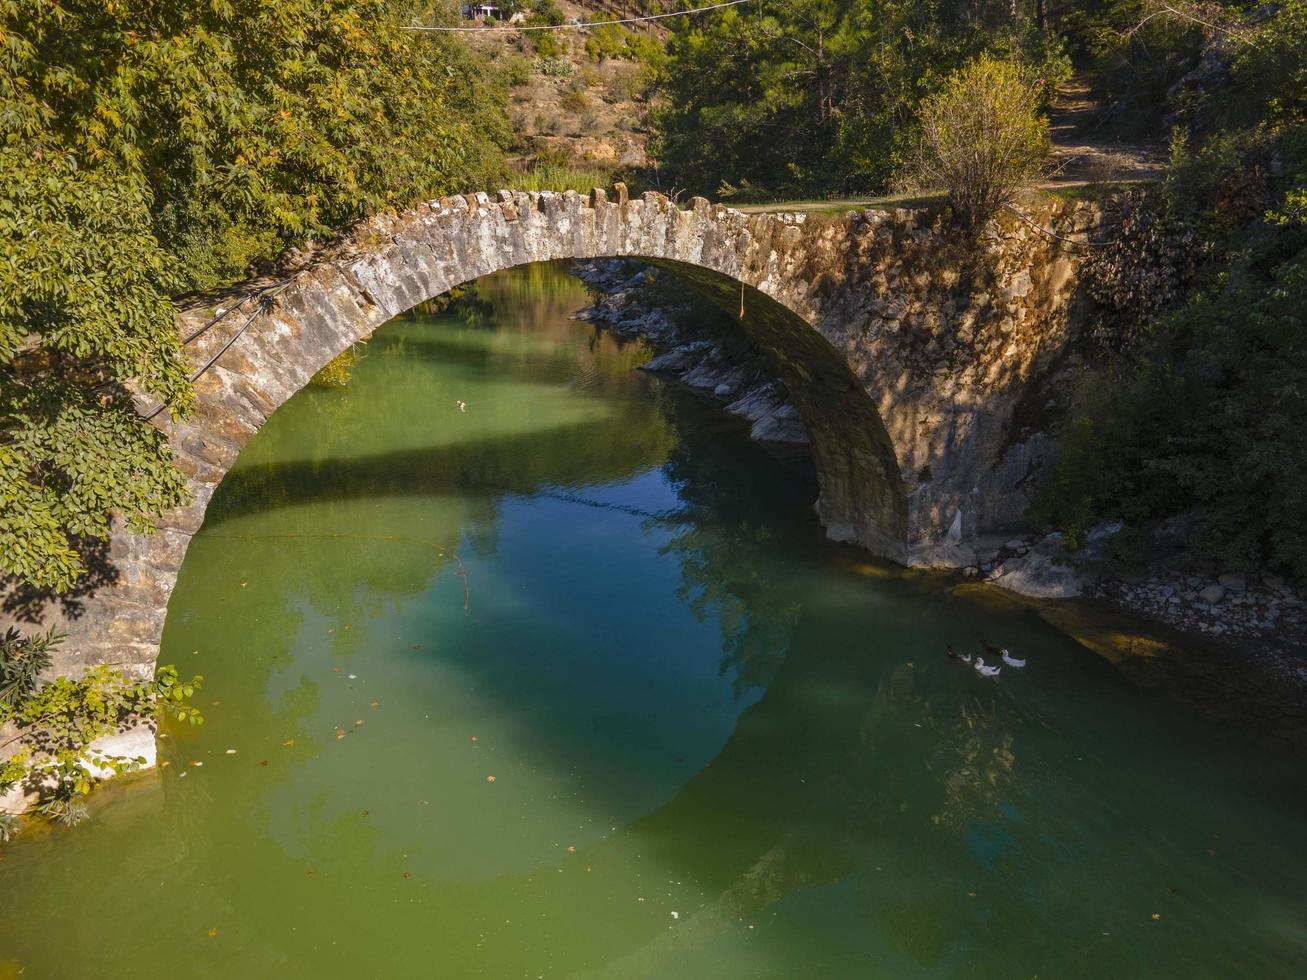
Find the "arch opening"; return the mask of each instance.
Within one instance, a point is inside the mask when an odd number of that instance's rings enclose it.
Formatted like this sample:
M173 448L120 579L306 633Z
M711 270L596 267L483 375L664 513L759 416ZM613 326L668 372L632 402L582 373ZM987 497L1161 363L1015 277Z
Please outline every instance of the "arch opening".
M746 291L747 331L773 362L810 431L821 487L819 515L833 534L891 558L902 559L907 547L907 498L888 434L870 399L838 352L815 328L823 313L805 271L821 240L821 228L812 229L791 216L745 215L697 198L684 210L656 193L631 201L621 189L613 202L600 190L590 195L499 191L446 199L366 221L295 274L233 344L220 330L208 331L186 351L196 364L217 360L198 381L194 415L176 424L161 413L153 422L167 433L192 488L191 504L164 516L156 533L144 538L120 527L111 538L108 557L117 577L81 600L74 617L52 607L36 618L67 630L67 662L55 665L61 672L78 673L94 663L117 663L144 677L153 673L168 602L190 539L201 526L212 494L255 431L326 363L394 317L452 288L497 271L549 260L627 257L672 264L708 296L737 303L741 282ZM234 288L233 294L249 295L251 284Z

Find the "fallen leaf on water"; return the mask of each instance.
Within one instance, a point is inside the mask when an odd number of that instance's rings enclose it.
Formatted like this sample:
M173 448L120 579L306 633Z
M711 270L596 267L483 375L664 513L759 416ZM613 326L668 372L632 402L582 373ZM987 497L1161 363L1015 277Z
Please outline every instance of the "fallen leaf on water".
M315 875L315 871L310 869L311 870L306 870L305 875L307 877L311 877Z
M411 872L405 871L401 873L401 878L407 879L411 877Z
M476 736L471 736L471 741L474 742L478 742L479 738Z
M976 897L976 892L972 891L970 891L966 894L970 897Z
M412 647L413 650L420 650L421 648L421 644L414 644Z
M293 747L295 744L295 739L292 738L282 743L284 747Z
M369 815L369 811L368 810L364 810L361 815L365 817Z
M237 750L234 748L230 748L225 751L225 755L233 755L237 754Z
M202 767L204 763L201 761L196 760L192 760L190 763L191 766L196 767Z
M346 732L342 728L337 728L335 733L337 738L342 739L346 736Z
M418 804L423 805L430 805L430 801L424 800L417 800Z
M264 759L266 760L261 760L259 763L260 766L265 767L269 765L269 760Z
M340 672L341 668L338 666L332 668L333 673L334 672Z
M496 776L492 775L488 775L487 778L487 782L492 782L496 781Z
M208 937L213 938L218 935L218 931L215 926L215 928L211 928L208 932Z
M379 701L375 701L371 702L370 707L374 708L379 707L381 702Z
M356 728L361 726L365 723L364 722L363 720L356 720L354 724Z
M1161 916L1160 913L1153 912L1151 916L1152 920L1157 921L1155 920L1160 920Z
M220 701L222 700L215 700L211 702L212 707L213 706L220 706L222 702Z
M574 845L569 845L566 849L568 853L575 853L577 849Z
M170 766L171 762L166 760L160 763L161 768Z

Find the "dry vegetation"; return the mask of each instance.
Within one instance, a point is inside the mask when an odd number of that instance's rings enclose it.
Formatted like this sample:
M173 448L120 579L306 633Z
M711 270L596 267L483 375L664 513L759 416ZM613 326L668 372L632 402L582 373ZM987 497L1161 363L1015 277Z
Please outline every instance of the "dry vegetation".
M473 44L490 52L509 82L511 122L516 138L512 163L523 175L516 183L528 190L606 184L619 177L628 177L647 167L648 120L654 69L647 54L662 51L665 33L654 24L637 30L607 28L588 31L555 31L529 37L504 26L502 35L473 36ZM564 0L557 5L568 20L607 19L620 11L606 11L601 3L579 4Z

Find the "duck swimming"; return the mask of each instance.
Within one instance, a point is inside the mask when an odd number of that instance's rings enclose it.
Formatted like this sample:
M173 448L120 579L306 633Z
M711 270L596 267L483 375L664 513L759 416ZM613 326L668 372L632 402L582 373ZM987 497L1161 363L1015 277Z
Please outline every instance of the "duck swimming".
M951 644L947 646L946 653L949 659L962 662L970 663L972 659L970 654L963 655L956 652Z
M995 677L1001 672L1001 668L996 666L989 666L985 665L983 658L977 657L974 666L976 671L981 675L987 677Z
M1026 666L1027 661L1024 659L1019 659L1011 656L1008 650L1004 648L1000 651L1002 661L1007 665L1014 668L1022 668Z

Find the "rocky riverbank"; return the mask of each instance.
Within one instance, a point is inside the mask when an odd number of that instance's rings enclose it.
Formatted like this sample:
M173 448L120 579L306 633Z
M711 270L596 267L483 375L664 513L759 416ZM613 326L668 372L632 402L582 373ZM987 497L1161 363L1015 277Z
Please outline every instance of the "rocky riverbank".
M810 436L783 383L770 372L762 356L746 344L734 343L714 327L714 317L699 305L675 301L675 288L668 290L664 272L636 261L616 259L575 263L573 271L596 295L593 304L576 314L576 318L597 324L619 337L646 340L657 354L641 369L673 379L721 402L725 410L750 422L750 437L760 442L792 447L808 446Z
M1277 575L1229 572L1196 560L1167 539L1176 529L1162 529L1152 535L1148 554L1157 555L1137 570L1117 554L1116 541L1125 529L1119 524L1104 524L1090 530L1080 548L1068 551L1064 535L1020 536L998 542L979 543L974 561L960 570L963 577L1038 598L1061 600L1041 607L1045 617L1112 662L1132 681L1182 703L1206 717L1252 733L1266 749L1307 755L1307 600Z

